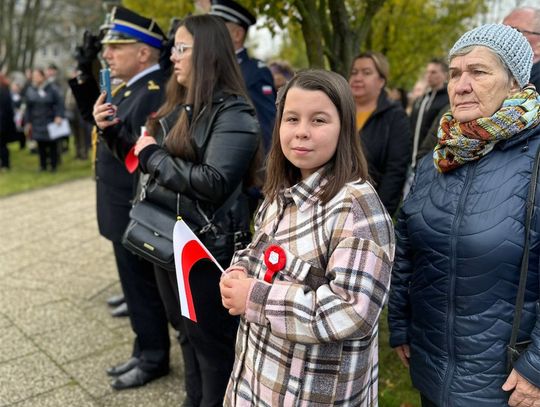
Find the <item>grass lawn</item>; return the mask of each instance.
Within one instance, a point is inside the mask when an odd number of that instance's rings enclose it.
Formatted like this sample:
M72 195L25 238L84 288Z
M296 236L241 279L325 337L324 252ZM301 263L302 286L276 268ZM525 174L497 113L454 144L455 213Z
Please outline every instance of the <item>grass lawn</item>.
M395 353L390 347L388 343L387 309L385 308L381 316L379 328L379 407L420 407L420 399L418 391L412 387L407 369L402 364Z
M18 143L9 143L11 171L0 172L0 197L6 196L38 188L46 187L67 181L85 177L92 177L91 160L76 160L74 150L73 139L70 139L70 147L68 152L62 154L62 162L58 167L56 173L46 172L38 172L39 164L39 158L37 154L31 154L28 149L20 150Z
M9 145L10 152L11 170L7 172L0 172L0 197L6 196L38 188L42 188L75 179L92 176L92 172L90 160L83 161L74 159L73 140L70 140L70 150L62 155L62 163L58 168L56 173L44 172L37 172L39 159L37 154L32 154L26 149L21 151L17 142ZM420 402L418 392L412 388L407 369L402 365L397 356L388 344L387 312L385 308L382 315L380 323L379 370L380 374L379 381L379 407L420 407Z

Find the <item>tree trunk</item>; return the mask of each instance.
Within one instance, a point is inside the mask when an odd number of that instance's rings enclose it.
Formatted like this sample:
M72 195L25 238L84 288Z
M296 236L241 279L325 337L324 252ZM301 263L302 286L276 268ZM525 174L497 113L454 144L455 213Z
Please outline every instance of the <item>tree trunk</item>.
M306 51L310 67L317 68L324 68L325 66L322 37L321 36L321 23L319 19L319 15L314 12L316 9L316 2L313 0L296 0L295 4L300 15L301 19L300 23L306 47Z

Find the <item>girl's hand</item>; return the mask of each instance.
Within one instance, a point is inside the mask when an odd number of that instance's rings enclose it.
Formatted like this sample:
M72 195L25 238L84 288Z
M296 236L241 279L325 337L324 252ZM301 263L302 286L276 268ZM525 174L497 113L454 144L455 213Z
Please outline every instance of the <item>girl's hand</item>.
M241 266L232 266L225 270L225 271L221 277L221 280L228 278L237 279L241 279L246 278L248 277L247 270L247 269Z
M115 116L117 107L109 103L104 103L106 95L106 93L102 92L94 105L93 112L93 116L97 127L102 130L110 126L115 125L120 122L120 118L115 118L111 120L107 120L111 116Z
M404 365L404 366L408 368L409 366L410 353L410 349L409 345L406 344L395 347L394 349L396 352L399 358Z
M62 117L58 116L57 115L54 119L55 124L60 125L62 122Z
M150 136L146 136L142 135L144 136L140 136L135 145L134 153L137 157L143 149L148 146L153 144L157 144L157 143L154 137Z
M256 281L252 278L247 278L223 278L220 282L220 288L222 299L222 303L225 308L228 309L231 315L241 315L245 313L248 294L251 288L251 285Z

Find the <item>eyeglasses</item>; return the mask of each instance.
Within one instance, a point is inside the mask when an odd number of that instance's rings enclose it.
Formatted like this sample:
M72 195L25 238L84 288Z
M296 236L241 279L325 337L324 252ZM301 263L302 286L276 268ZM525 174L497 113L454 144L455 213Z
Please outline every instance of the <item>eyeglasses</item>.
M514 27L516 30L525 35L540 35L540 32L530 31L521 29Z
M175 44L171 49L171 55L174 56L183 56L187 49L193 48L193 45L183 44L185 43L181 43L179 44Z

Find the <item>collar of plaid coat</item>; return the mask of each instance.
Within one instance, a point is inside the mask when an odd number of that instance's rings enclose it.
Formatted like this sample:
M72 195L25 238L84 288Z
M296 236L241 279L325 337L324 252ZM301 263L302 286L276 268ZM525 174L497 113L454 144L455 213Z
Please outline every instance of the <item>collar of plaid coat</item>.
M329 164L322 167L307 178L288 188L286 188L280 191L278 198L284 207L294 201L300 212L302 212L319 202L319 194L322 188L328 181L324 176Z

